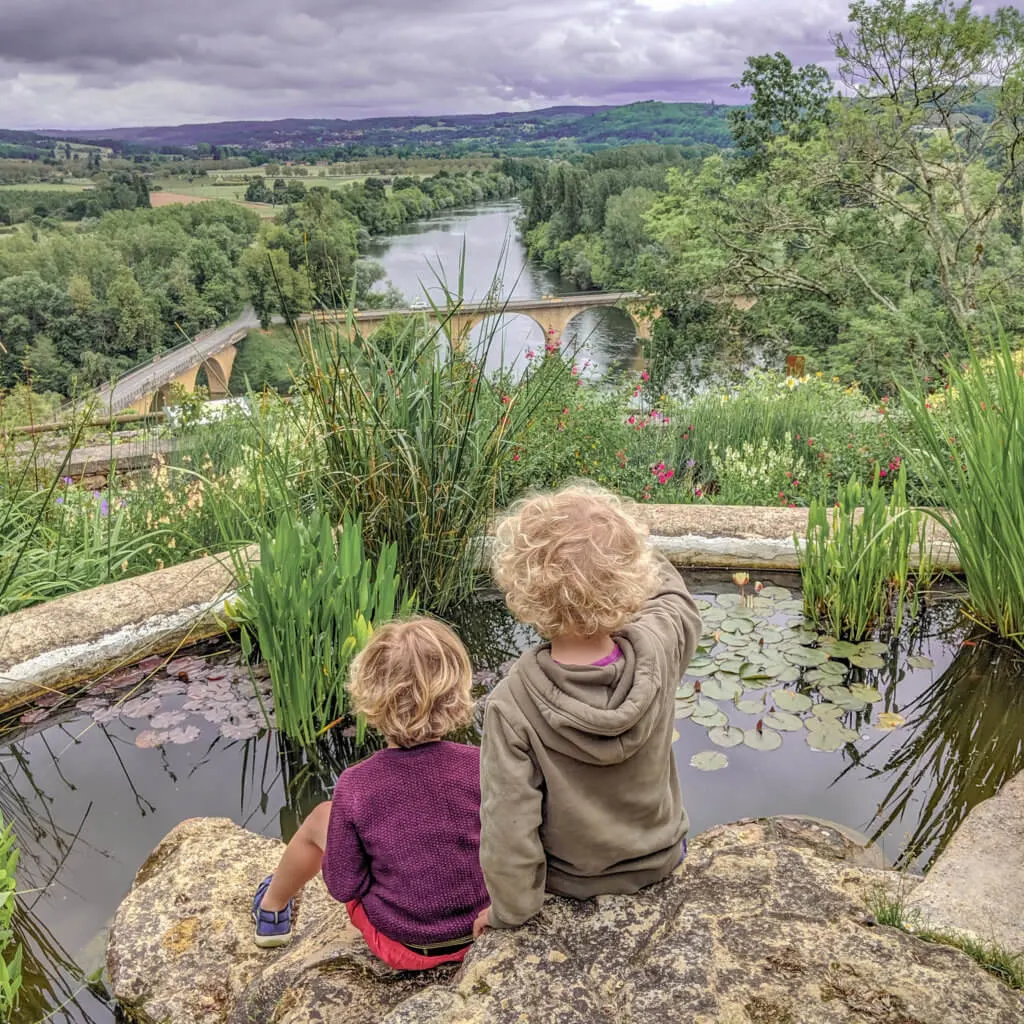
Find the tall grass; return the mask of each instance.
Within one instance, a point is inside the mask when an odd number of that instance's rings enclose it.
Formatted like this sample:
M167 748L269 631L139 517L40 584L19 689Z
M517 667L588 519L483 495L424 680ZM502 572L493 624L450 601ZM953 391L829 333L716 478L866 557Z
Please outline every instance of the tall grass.
M858 642L886 623L899 630L907 597L917 590L911 583L911 549L916 546L919 555L918 584L930 575L924 516L907 508L905 472L901 469L890 495L881 488L877 471L872 485L866 488L853 479L839 489L838 502L830 509L823 500L815 499L810 505L806 543L795 537L801 574L806 615L833 636Z
M15 945L12 924L16 888L15 875L18 859L18 852L12 826L5 823L0 813L0 1020L8 1021L17 1002L18 994L21 986L22 950L20 946Z
M1001 334L989 353L973 350L966 365L948 365L949 388L936 410L924 395L905 393L904 400L917 426L918 446L911 457L921 463L935 507L928 511L950 534L966 581L970 614L981 624L1024 649L1024 415L1024 376L1007 337Z
M411 612L413 600L403 594L394 545L384 545L376 560L365 557L361 521L346 519L338 531L332 530L332 520L316 511L306 521L285 517L260 545L260 562L251 568L234 614L242 623L241 644L246 657L251 659L256 645L272 676L277 728L309 749L328 726L344 717L346 709L345 681L351 660L368 639L374 625Z
M344 516L361 517L367 552L378 557L388 544L394 544L403 578L428 610L441 614L469 596L477 583L481 559L480 540L498 503L502 478L517 458L516 444L553 383L569 372L562 360L548 360L518 376L503 366L489 374L485 371L500 327L492 317L481 342L467 353L468 338L457 336L462 284L461 273L457 293L445 289L445 302L433 307L438 326L425 328L424 318L410 318L400 338L361 337L350 311L345 323L316 320L296 335L303 365L290 407L297 432L304 435L308 460L304 472L307 503L324 510L335 523Z

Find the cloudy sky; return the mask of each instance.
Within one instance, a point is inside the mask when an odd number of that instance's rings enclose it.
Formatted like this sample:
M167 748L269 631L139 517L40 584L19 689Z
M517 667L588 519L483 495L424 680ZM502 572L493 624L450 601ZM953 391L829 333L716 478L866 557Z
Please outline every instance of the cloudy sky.
M738 101L738 94L728 86L740 76L746 56L782 49L797 63L829 61L828 33L845 25L847 0L0 0L0 128L93 128L245 119L493 112L568 103L622 103L641 99Z

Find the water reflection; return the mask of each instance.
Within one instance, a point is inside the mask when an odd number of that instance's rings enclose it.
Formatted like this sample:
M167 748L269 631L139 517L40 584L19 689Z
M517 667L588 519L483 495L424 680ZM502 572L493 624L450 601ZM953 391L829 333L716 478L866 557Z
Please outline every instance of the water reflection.
M977 636L966 639L953 661L932 685L902 710L912 733L870 777L889 779L889 787L880 802L872 833L876 838L902 821L914 803L921 805L907 833L899 863L904 865L920 858L930 863L943 849L973 806L996 793L1003 783L1024 767L1024 662L1019 651Z

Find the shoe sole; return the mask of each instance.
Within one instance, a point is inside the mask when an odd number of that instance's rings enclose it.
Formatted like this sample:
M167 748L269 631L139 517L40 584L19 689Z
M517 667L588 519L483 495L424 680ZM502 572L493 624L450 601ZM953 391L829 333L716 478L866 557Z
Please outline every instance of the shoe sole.
M289 944L293 938L290 932L282 935L264 936L255 933L254 938L255 945L261 948L267 949L280 947Z

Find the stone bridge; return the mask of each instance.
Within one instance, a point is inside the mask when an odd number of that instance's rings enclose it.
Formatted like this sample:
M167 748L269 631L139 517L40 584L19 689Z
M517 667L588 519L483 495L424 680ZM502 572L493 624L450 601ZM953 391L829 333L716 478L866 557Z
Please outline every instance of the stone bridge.
M124 375L112 385L99 389L98 400L104 413L113 414L129 410L144 414L161 408L176 388L193 393L200 371L205 371L211 398L226 397L238 342L259 323L252 309L247 309L236 321L204 333ZM660 315L660 310L650 308L642 295L631 292L591 292L534 299L511 299L497 302L463 303L451 309L441 307L436 311L429 306L357 311L351 316L357 329L365 338L393 316L424 316L436 325L441 321L457 346L464 347L474 326L493 316L526 315L539 325L548 339L559 339L574 318L591 309L618 308L632 319L638 340L649 340L654 320ZM348 324L349 314L343 311L304 314L299 321L319 320Z

